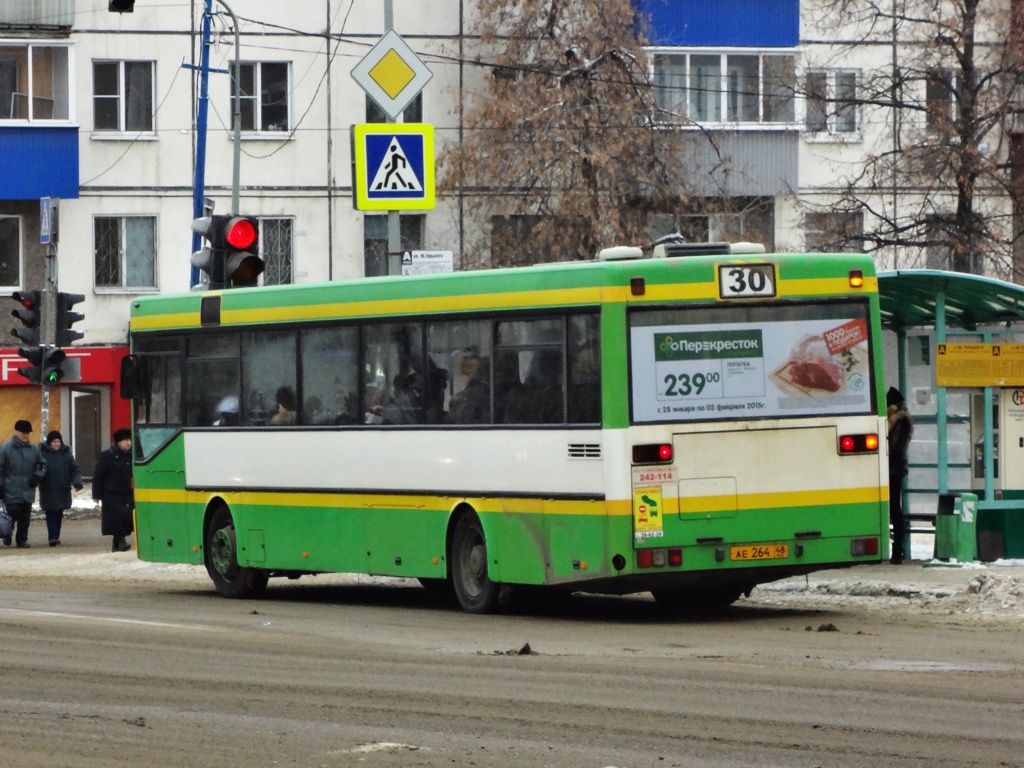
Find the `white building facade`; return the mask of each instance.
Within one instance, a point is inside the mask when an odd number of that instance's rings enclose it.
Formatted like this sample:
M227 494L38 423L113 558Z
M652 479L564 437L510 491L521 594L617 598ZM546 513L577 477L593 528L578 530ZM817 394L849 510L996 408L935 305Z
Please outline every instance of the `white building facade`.
M124 346L129 302L138 295L187 291L192 282L195 159L204 134L198 118L204 2L135 2L134 13L110 13L105 0L7 0L0 8L0 292L43 288L47 250L39 243L40 197L60 198L60 231L55 273L60 290L84 294L84 346ZM651 235L679 230L692 239L758 239L774 250L828 250L840 232L848 249L872 212L826 213L839 185L867 154L893 140L892 115L886 109L855 106L867 74L892 65L896 42L877 35L849 51L860 30L822 27L815 6L795 0L717 0L713 3L638 1L652 17L651 58L661 106L677 115L680 129L694 132L683 166L703 191L703 204L664 212ZM385 121L350 73L385 30L385 0L241 0L231 3L238 17L241 100L240 213L259 217L265 283L307 283L398 273L398 260L388 255L386 215L353 209L351 124ZM402 119L434 125L438 156L465 134L463 113L491 70L478 62L471 0L391 0L394 27L433 73ZM234 29L222 5L214 0L205 142L205 194L222 214L231 211L233 161L231 72L236 55ZM401 215L402 249L450 250L459 269L465 232L489 224L465 220L458 195L439 196L435 210ZM935 266L926 253L903 253L878 251L880 266ZM877 210L903 205L921 190L878 189ZM100 424L116 421L107 405ZM3 384L24 384L14 373ZM996 195L984 205L1004 206Z

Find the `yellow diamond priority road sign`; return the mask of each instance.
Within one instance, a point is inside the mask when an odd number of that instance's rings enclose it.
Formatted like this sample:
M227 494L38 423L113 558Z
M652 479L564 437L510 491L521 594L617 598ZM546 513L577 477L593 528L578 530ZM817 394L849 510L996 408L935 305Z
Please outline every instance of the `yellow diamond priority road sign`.
M431 78L432 73L417 55L405 42L397 32L391 30L382 37L352 71L352 76L370 97L393 119L397 118Z

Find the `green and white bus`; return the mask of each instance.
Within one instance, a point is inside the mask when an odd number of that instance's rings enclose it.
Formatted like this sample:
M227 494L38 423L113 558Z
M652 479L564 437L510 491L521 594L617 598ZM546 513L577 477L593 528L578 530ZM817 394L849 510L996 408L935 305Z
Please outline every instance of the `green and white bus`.
M133 301L122 395L133 398L137 545L142 560L205 565L219 594L239 598L262 594L270 578L336 572L415 578L430 588L451 589L466 612L491 612L516 585L610 594L650 593L677 611L727 605L760 583L826 568L881 562L888 550L888 493L884 436L879 308L873 261L862 255L742 254L727 245L714 254L634 258L636 249L612 249L607 260L494 270L146 297Z

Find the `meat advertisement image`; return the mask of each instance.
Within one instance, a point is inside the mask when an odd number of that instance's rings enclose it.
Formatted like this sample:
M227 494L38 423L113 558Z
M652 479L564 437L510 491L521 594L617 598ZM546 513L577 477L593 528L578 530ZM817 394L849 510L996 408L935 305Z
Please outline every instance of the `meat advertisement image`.
M863 387L867 373L867 361L866 336L856 324L846 324L820 335L806 335L793 348L784 364L772 373L772 381L781 390L791 395L819 395L840 393L850 388L858 390Z

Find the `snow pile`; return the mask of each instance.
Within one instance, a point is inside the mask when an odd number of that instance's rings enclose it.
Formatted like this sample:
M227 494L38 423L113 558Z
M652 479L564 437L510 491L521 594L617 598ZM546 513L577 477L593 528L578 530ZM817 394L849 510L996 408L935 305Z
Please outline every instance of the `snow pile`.
M1018 577L1004 577L982 571L971 578L965 590L957 593L942 607L952 613L993 613L1010 614L1020 616L1024 615L1024 582Z
M904 612L947 615L966 614L983 617L1024 618L1024 578L1017 569L1005 575L993 573L983 566L974 565L970 577L962 570L948 576L960 576L959 583L925 583L935 573L922 572L920 577L907 573L907 580L829 578L827 572L758 586L745 602L752 605L824 610L846 608L875 609L892 609Z

